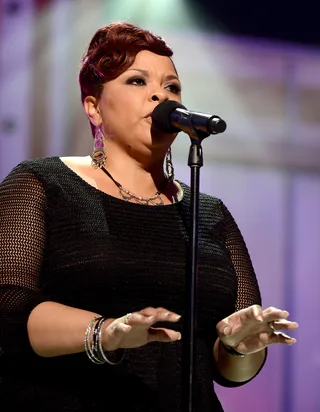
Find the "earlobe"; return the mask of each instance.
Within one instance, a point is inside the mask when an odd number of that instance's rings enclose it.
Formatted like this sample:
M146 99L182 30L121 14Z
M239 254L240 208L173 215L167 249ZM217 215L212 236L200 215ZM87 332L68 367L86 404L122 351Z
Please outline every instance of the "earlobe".
M98 126L101 124L101 116L98 107L98 102L96 98L92 96L87 96L84 101L84 108L87 115L90 121L93 125Z

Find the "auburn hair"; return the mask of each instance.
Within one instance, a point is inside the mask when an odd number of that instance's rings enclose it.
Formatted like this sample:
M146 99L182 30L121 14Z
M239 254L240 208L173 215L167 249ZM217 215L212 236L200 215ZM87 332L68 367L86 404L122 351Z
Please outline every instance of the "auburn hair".
M132 24L120 22L116 22L101 28L95 33L83 58L79 76L79 82L81 90L81 98L82 104L87 96L92 96L99 99L103 89L103 84L116 78L129 68L133 63L137 54L143 50L148 50L159 55L171 57L174 53L162 38L150 32Z

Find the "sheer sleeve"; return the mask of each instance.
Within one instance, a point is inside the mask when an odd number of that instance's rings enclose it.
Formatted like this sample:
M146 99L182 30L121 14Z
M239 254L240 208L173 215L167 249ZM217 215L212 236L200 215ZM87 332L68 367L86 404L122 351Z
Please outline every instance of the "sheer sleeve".
M238 286L237 293L237 298L235 306L235 311L237 311L255 304L261 305L261 296L255 272L245 242L237 224L229 211L220 199L220 204L221 212L223 216L225 233L225 243L236 274ZM260 372L266 362L267 354L267 349L266 352L266 356L261 366L253 377L246 381L240 382L233 382L225 379L215 368L213 380L224 387L236 387L244 385L256 377Z
M261 296L255 272L245 242L236 222L225 205L220 200L220 206L224 219L226 231L226 245L235 270L238 284L237 300L235 310L237 311L255 304L261 305Z
M39 278L45 241L45 213L46 199L43 187L32 172L28 170L27 166L20 164L10 173L0 185L0 355L0 359L25 354L25 352L32 352L27 333L27 323L28 317L33 308L43 300L39 288Z

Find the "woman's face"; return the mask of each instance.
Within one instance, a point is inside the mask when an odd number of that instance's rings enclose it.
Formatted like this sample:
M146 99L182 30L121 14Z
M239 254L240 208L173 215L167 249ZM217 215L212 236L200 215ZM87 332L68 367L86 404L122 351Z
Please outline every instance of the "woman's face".
M158 104L166 100L173 100L181 102L181 85L174 67L170 58L144 50L138 53L132 66L118 77L104 85L103 91L98 103L98 112L100 113L105 135L108 140L127 149L134 149L151 148L167 146L174 140L175 135L166 135L151 129L152 122L151 113Z

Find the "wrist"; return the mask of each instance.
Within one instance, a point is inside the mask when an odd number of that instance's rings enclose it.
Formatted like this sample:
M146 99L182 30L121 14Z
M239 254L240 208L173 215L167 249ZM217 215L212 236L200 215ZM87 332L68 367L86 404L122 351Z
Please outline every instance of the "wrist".
M101 344L103 348L103 350L107 352L111 352L115 351L119 348L114 344L113 339L110 339L111 332L113 328L112 323L117 319L111 318L105 318L102 323L101 326L100 330Z
M110 365L116 365L121 362L124 356L125 350L123 349L118 349L106 351L103 346L102 341L102 332L104 323L109 320L102 316L95 316L91 321L86 329L84 342L85 346L85 351L88 357L93 363L100 364L107 363Z

